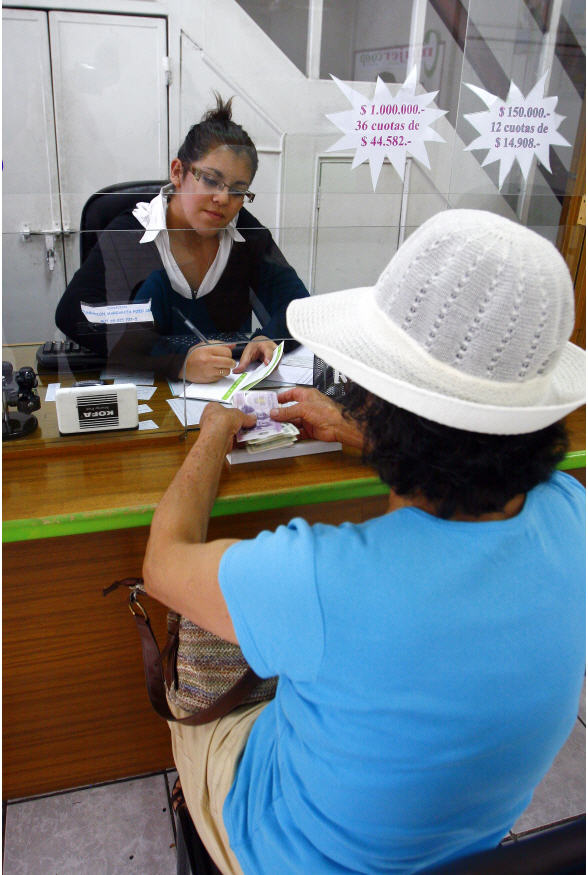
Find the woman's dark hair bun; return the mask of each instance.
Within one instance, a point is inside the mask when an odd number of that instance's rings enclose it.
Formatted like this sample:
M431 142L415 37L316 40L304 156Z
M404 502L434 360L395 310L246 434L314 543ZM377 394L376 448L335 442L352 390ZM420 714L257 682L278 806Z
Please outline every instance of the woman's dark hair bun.
M222 97L218 92L214 91L213 93L216 100L216 107L206 112L201 121L204 122L216 121L225 124L229 123L232 119L232 105L233 97L230 98L225 102Z
M218 92L214 91L216 106L205 113L200 122L192 126L178 152L178 156L187 172L191 163L201 159L209 151L219 145L226 145L237 154L246 156L251 166L251 179L255 176L258 165L258 157L254 144L246 131L232 120L232 97L225 101Z

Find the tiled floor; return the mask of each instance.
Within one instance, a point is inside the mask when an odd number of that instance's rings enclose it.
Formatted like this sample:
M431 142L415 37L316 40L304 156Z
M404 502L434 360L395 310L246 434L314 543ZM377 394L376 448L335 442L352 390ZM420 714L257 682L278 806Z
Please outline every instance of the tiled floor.
M124 875L176 875L175 838L169 796L176 773L159 774L54 795L7 803L5 810L5 823L3 875Z
M4 875L159 875L174 875L176 866L174 830L169 797L176 773L169 772L44 797L8 802L4 807ZM558 756L551 770L536 790L532 803L513 827L512 836L518 836L585 812L586 715L584 690L577 721L568 741Z

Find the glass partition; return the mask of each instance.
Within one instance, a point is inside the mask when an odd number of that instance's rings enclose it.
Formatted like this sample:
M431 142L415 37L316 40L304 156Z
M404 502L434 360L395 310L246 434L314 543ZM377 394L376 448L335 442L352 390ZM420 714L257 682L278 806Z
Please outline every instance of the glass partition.
M522 222L562 247L564 223L575 222L582 184L585 113L585 5L578 0L469 0L353 0L234 2L222 17L211 0L197 4L177 24L178 0L168 0L161 16L135 16L113 3L104 14L13 8L3 10L3 359L17 371L27 365L39 374L39 434L44 441L68 442L59 435L52 392L90 380L134 380L139 390L141 437L180 434L184 426L179 408L186 355L239 361L250 337L288 338L285 309L292 298L372 284L402 241L429 216L454 206L489 210ZM249 137L232 149L214 140L177 155L190 128L215 106L215 92L232 101L233 119ZM390 117L371 130L362 153L363 128L346 139L335 118L351 109L354 99L358 106L390 106ZM376 173L375 156L407 134L399 107L413 106L437 111L398 160L388 152ZM218 362L205 378L213 382L227 378ZM91 440L111 440L115 433L95 433ZM386 100L376 103L376 87L385 87ZM492 116L500 104L509 117Z

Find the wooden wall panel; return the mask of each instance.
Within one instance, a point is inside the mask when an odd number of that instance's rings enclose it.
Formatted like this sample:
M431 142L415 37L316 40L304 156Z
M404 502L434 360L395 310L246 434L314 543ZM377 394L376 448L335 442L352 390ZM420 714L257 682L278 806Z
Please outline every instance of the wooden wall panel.
M150 709L142 671L139 639L122 590L103 597L102 589L118 578L140 575L148 528L135 529L4 544L3 559L3 798L11 799L155 771L173 765L168 726ZM360 521L386 510L386 497L314 505L291 509L218 518L210 522L209 537L249 537L301 514L310 522ZM165 608L149 598L145 602L161 647L165 639Z

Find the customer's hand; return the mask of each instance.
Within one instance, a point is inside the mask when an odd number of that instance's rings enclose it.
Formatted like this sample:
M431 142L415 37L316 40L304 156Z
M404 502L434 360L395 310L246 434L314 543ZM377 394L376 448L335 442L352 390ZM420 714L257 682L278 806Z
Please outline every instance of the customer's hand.
M364 439L361 430L350 420L344 418L342 407L337 403L315 389L297 387L281 392L278 396L278 402L282 404L293 401L298 402L286 407L274 408L270 414L272 419L279 422L293 422L301 431L303 437L330 442L338 441L352 447L363 448Z
M192 382L201 383L213 383L229 375L235 367L236 363L232 357L233 344L226 345L212 344L200 344L189 352L186 362L186 379ZM183 369L179 376L183 377Z
M265 364L269 364L276 348L276 343L268 338L259 335L247 344L242 353L239 363L234 369L234 373L242 373L250 363L257 360L261 361Z
M252 414L246 414L238 408L228 408L217 402L210 402L203 410L200 420L200 429L201 435L210 436L216 434L220 440L225 442L225 452L229 452L233 446L234 438L241 428L252 428L256 422L256 416Z

